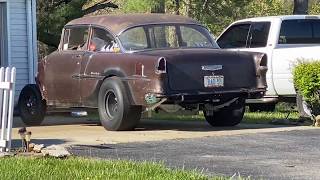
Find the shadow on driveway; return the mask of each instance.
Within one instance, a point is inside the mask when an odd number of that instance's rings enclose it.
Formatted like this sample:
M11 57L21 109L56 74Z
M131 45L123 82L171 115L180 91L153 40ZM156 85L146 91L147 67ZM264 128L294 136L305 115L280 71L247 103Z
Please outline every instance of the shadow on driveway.
M163 130L182 131L206 132L215 131L236 130L253 129L276 128L289 127L293 127L290 125L282 125L260 124L246 124L242 123L236 126L232 127L213 127L209 125L206 121L188 121L166 120L158 120L142 119L135 130L136 131L163 131ZM54 126L77 125L86 126L90 127L101 126L101 125L98 119L94 119L89 117L82 117L80 118L76 117L72 117L66 114L63 115L59 114L60 115L47 116L41 125L42 127L49 126ZM14 127L17 128L26 126L24 124L18 116L14 118Z
M61 145L67 143L67 141L66 140L58 139L32 139L31 143L40 144L44 144L45 146L56 145ZM12 148L18 148L22 147L22 143L20 139L13 139L12 142Z

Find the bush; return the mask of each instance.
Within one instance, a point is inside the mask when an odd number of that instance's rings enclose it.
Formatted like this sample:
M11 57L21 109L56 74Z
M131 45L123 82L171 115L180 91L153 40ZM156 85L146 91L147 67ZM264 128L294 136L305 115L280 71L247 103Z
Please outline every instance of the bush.
M294 83L295 87L300 94L301 94L304 99L309 105L314 115L319 115L320 113L320 96L319 92L320 88L320 61L315 61L311 62L301 61L294 69L293 73L294 77Z

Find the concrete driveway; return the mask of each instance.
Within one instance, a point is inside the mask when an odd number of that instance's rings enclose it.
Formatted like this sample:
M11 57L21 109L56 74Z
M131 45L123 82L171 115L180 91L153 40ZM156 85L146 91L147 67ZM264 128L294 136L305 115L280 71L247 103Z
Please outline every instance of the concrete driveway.
M320 153L320 140L319 142L320 129L304 126L290 126L285 127L269 125L239 124L241 125L231 128L212 128L205 122L188 122L160 121L148 120L142 121L136 131L120 132L113 132L105 131L103 127L99 126L98 122L90 120L86 118L76 118L54 116L46 118L43 126L27 128L32 131L33 142L38 143L43 143L47 145L56 144L67 146L73 154L80 156L109 159L125 159L130 160L163 162L168 166L174 168L185 168L191 170L195 169L209 175L218 175L231 176L237 172L244 177L250 176L254 179L320 179L320 165L319 161ZM19 118L15 118L14 139L15 146L19 146L20 141L17 132L19 127L23 126Z
M240 124L239 126L228 128L214 128L203 121L190 122L155 120L143 120L136 129L135 131L115 132L107 131L95 120L91 120L87 118L75 118L64 116L52 116L46 118L42 125L37 127L29 127L28 130L32 132L32 139L37 143L53 144L72 145L89 145L112 144L121 143L140 142L157 141L177 139L185 139L207 137L225 136L245 134L251 134L269 132L276 132L297 130L306 129L312 129L311 127L299 126L294 126L288 127L269 125L245 124ZM24 125L17 116L14 120L14 126L13 135L14 139L19 139L18 129Z

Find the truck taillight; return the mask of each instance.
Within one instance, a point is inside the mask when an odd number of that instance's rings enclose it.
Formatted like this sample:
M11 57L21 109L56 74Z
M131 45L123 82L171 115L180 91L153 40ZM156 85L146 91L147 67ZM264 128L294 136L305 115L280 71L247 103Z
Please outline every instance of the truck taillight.
M159 57L156 67L156 73L159 74L163 74L167 72L167 66L166 68L167 64L165 58L161 57L160 59Z

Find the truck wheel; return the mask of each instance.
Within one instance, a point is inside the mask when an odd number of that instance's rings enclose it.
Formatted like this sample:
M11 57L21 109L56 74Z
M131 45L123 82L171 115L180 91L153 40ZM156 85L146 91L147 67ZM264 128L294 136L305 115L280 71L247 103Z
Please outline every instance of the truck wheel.
M242 121L244 115L245 109L245 99L241 98L239 98L239 99L230 105L228 106L213 112L213 115L208 115L210 116L205 115L208 113L204 112L206 121L212 126L234 126L238 124Z
M299 94L297 94L296 101L298 111L301 118L308 118L308 119L312 116L311 109L309 108L307 103L305 102L307 101L304 101L302 96Z
M126 88L119 78L115 77L112 77L105 80L102 84L100 88L98 99L98 107L100 118L101 123L106 130L117 131L129 130L133 130L138 123L141 117L142 107L140 106L135 106L131 105L129 99Z
M44 117L46 113L46 104L42 97L37 85L33 84L29 84L31 85L26 85L22 90L19 97L18 104L18 110L21 118L24 123L29 126L40 125L44 119Z
M274 103L268 103L266 104L252 104L248 105L249 107L249 111L252 112L259 112L257 111L264 112L271 112L275 111L276 104Z

